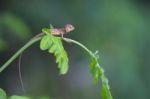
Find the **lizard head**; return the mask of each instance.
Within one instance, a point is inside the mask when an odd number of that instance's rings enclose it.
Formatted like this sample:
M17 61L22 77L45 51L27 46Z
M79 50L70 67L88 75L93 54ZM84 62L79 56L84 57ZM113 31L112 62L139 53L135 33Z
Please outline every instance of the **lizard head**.
M66 24L65 26L65 30L66 32L70 32L74 30L76 28L74 26L70 24Z

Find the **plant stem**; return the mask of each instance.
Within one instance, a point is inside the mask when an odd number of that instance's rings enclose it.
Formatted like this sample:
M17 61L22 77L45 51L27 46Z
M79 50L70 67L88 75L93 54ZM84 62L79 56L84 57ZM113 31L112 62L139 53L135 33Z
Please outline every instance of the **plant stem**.
M37 37L32 39L27 43L19 50L8 60L5 64L0 67L0 73L9 66L9 64L15 60L22 52L28 48L33 44L41 39L43 37Z
M82 44L77 41L67 38L62 38L63 40L69 43L73 43L78 45L86 51L87 51L90 56L96 59L97 63L96 67L97 65L97 69L98 67L101 72L102 73L100 78L102 82L102 93L101 91L103 99L113 99L113 98L110 91L107 77L105 76L103 68L99 65L97 58L94 54L95 53L93 53L86 47Z
M67 38L62 38L63 40L69 43L74 43L78 45L86 51L87 51L90 56L94 57L93 53L85 46L77 41Z

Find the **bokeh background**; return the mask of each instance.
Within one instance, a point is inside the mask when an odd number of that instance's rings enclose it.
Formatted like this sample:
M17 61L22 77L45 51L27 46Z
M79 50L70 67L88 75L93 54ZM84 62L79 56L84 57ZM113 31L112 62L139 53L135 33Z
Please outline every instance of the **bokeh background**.
M109 82L114 99L150 99L150 60L150 1L148 0L1 0L0 3L0 65L4 64L13 54L35 35L41 32L41 29L47 27L51 24L55 27L62 27L66 24L71 22L76 28L74 32L64 36L77 40L85 45L94 52L99 49L99 61L101 65L105 70L105 73L109 80ZM22 76L26 92L23 92L20 83L18 72L18 59L15 60L4 72L0 74L0 87L6 90L7 94L11 95L15 94L19 95L40 96L49 96L55 99L100 99L100 89L101 85L93 85L91 76L88 67L89 63L89 59L85 52L77 46L64 43L70 59L69 63L70 67L68 74L64 76L60 76L54 56L42 51L39 48L39 41L23 53L21 65Z

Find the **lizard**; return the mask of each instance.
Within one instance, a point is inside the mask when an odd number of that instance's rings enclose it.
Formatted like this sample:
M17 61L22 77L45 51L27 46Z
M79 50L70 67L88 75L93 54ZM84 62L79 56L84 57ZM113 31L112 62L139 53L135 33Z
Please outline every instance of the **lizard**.
M74 26L70 24L66 24L65 27L61 28L55 28L51 29L52 36L53 35L60 35L63 39L63 35L70 32L74 30L76 28Z
M70 24L66 24L63 28L53 28L53 26L50 30L51 34L54 35L60 35L62 39L63 37L63 35L70 32L74 30L76 28L74 26ZM32 38L31 40L38 37L42 36L46 33L41 32L43 33L40 33Z

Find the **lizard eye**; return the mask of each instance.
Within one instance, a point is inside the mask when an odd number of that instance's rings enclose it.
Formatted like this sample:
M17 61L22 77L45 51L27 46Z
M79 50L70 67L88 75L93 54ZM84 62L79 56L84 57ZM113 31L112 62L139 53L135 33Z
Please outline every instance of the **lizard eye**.
M69 32L75 29L75 27L73 25L69 24L68 23L65 27L66 32Z

